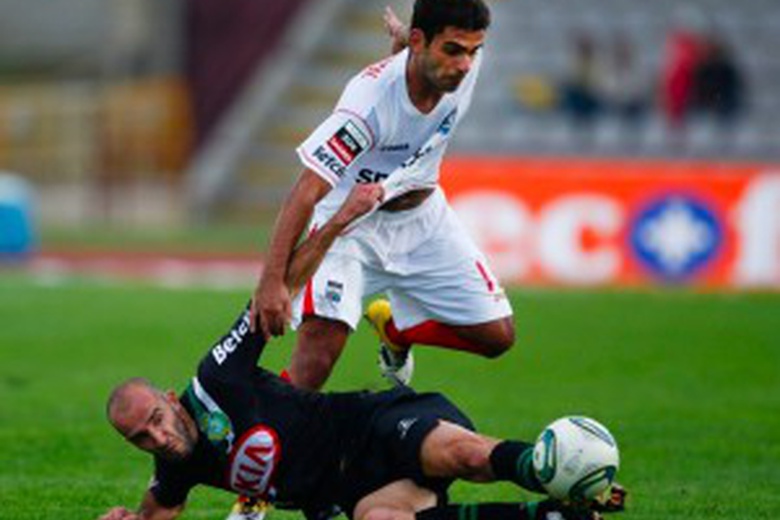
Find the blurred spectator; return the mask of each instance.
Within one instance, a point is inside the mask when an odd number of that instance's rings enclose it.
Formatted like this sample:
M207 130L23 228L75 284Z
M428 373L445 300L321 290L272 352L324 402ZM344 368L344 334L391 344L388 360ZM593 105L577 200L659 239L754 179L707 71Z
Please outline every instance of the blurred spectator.
M695 71L694 78L694 101L696 109L704 113L713 115L725 123L732 122L744 106L745 87L741 71L736 64L728 47L722 40L714 37L704 45L701 59Z
M554 82L550 80L546 76L538 74L520 74L513 79L512 86L512 92L513 96L520 106L528 111L540 113L550 111L556 108L558 104L557 94Z
M671 127L678 128L683 124L692 107L694 80L694 76L702 57L703 42L700 35L702 31L704 23L702 15L691 8L683 8L674 14L676 18L675 26L667 36L662 66L660 92L662 109Z
M615 37L609 58L605 64L602 81L604 100L610 111L614 112L624 122L633 124L639 122L646 112L648 107L648 77L642 70L638 61L633 43L625 33L618 33Z
M585 124L589 123L603 110L603 103L600 96L600 81L601 73L597 57L597 49L596 42L590 34L585 32L581 32L574 36L572 48L573 52L570 65L570 69L561 86L561 102L563 110L571 116L576 123Z

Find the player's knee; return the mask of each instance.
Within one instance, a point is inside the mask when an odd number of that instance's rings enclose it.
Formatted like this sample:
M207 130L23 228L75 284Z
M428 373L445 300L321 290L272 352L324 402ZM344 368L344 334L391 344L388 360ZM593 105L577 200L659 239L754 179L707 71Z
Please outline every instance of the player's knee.
M452 445L452 455L455 461L455 465L459 470L460 476L479 479L479 476L484 475L489 467L489 458L490 450L480 441L470 441L464 442L457 442Z
M495 358L500 356L512 348L515 342L515 329L513 319L504 319L497 323L492 332L484 341L484 355L488 358Z

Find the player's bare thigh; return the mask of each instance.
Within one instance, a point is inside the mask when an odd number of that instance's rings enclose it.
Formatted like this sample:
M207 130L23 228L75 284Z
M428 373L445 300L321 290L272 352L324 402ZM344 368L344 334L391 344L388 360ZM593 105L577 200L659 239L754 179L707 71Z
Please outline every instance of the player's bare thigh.
M354 520L414 520L416 512L436 506L437 500L436 494L427 489L417 486L413 481L406 479L391 483L362 498L355 507L353 514Z

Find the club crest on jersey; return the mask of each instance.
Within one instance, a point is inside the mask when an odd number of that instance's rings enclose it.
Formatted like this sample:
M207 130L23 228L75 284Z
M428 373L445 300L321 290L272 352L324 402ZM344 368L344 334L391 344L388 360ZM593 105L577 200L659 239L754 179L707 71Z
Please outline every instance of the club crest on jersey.
M437 133L445 136L450 133L454 125L457 115L457 108L455 108L446 116L437 129Z
M343 283L331 280L328 280L326 286L325 297L329 300L335 303L341 302L344 287Z
M277 435L271 428L264 426L256 426L244 434L235 445L230 457L228 468L228 477L229 487L242 495L256 497L272 498L276 493L271 482L280 456L280 447Z
M401 167L406 168L410 168L416 164L421 159L432 152L439 146L443 144L452 130L455 124L457 116L457 107L449 112L439 125L434 133L423 146L416 150L412 156L402 163Z
M327 142L328 147L338 158L343 165L347 166L353 162L360 154L368 148L370 144L370 140L362 130L352 121L347 121Z
M212 444L218 444L226 440L232 429L231 423L227 415L220 411L216 411L204 415L199 418L200 429L205 432L208 439Z

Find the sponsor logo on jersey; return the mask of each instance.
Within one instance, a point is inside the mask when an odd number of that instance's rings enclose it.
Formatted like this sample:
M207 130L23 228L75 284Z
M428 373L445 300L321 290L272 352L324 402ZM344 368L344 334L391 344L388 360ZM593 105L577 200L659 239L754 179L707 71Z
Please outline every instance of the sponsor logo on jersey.
M716 257L723 240L723 231L713 212L703 203L685 195L669 195L653 202L644 209L633 222L630 234L631 246L642 265L655 275L669 281L682 281L696 274Z
M314 158L339 178L343 177L345 173L345 169L339 158L329 152L323 144L314 150L313 154Z
M379 150L382 152L394 152L405 151L410 149L410 143L402 143L400 144L393 144L385 145L381 146Z
M244 434L236 444L230 456L228 468L228 478L230 488L243 495L255 497L272 497L275 493L272 483L272 478L280 456L280 447L277 435L271 428L264 426L256 426Z
M250 320L248 311L245 312L240 320L221 341L214 346L211 351L214 358L217 364L221 365L227 358L231 354L236 350L250 330Z
M382 181L390 176L390 174L382 172L375 171L367 168L362 168L359 172L356 178L356 183L377 183Z
M339 159L344 166L351 164L362 152L368 148L370 144L370 140L359 128L353 121L347 121L327 142L327 146Z
M402 441L407 435L412 426L418 421L418 417L412 417L410 418L406 418L402 419L397 423L397 427L399 431L399 436Z

